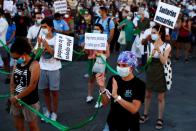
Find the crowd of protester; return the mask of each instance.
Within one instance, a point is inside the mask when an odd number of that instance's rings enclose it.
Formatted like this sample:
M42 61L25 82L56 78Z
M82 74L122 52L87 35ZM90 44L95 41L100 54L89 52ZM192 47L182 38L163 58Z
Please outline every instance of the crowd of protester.
M57 33L74 37L74 48L84 48L85 42L85 33L92 33L107 34L107 47L106 51L101 50L83 50L87 54L88 68L88 74L84 74L88 79L88 90L86 98L86 103L90 103L94 100L93 95L95 83L97 82L102 96L102 100L101 104L95 104L96 109L107 104L111 99L111 108L107 119L107 123L104 130L115 131L140 131L140 123L145 123L149 118L149 112L152 94L157 92L158 108L158 114L155 128L159 129L163 128L164 122L165 94L167 90L167 84L163 67L171 57L177 62L182 60L186 63L190 62L195 45L196 27L196 4L194 0L184 0L170 1L168 3L181 8L179 16L174 29L170 29L154 22L154 18L158 2L156 1L147 1L127 3L115 0L110 0L106 1L102 0L76 1L74 8L70 6L68 1L68 7L65 14L56 13L53 5L54 1L41 0L37 1L32 0L28 1L14 1L13 9L11 11L0 9L0 39L4 44L10 48L10 55L2 44L0 44L0 55L2 60L0 63L3 69L9 73L13 69L13 74L7 76L5 83L10 85L10 91L11 95L10 100L12 105L10 111L14 118L15 126L18 131L25 130L24 120L28 122L30 130L35 131L39 130L36 115L31 112L17 103L17 99L21 99L38 111L40 107L38 91L43 91L44 101L46 108L44 115L54 121L58 120L58 107L60 84L60 69L62 68L61 61L53 57ZM109 80L107 85L105 85L106 73L105 66L97 56L100 55L106 60L110 58L112 53L120 54L117 61L117 69L118 75L112 76ZM134 70L147 64L148 59L152 56L152 60L145 73L146 77L145 83L134 75ZM36 53L37 48L44 48L44 52L39 60L34 59L32 52ZM144 112L140 117L139 110L144 102Z

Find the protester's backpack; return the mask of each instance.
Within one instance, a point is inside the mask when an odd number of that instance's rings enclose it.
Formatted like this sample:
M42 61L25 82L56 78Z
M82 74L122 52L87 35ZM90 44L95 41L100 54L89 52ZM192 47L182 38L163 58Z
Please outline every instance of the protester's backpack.
M110 24L111 18L108 18L107 23L107 27L109 33L110 31ZM99 23L101 19L100 16L98 19L97 17L96 24L100 24Z

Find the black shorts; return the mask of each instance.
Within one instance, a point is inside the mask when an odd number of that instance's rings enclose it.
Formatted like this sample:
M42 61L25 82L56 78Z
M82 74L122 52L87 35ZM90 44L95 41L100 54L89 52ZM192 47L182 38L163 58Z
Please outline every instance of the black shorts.
M185 37L179 36L178 37L177 41L180 43L189 43L190 41L190 37L189 36Z

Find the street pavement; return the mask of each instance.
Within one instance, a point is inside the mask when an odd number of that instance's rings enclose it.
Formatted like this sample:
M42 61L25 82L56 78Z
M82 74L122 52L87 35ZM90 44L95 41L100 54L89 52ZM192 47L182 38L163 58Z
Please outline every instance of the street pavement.
M196 89L196 54L190 61L189 63L185 64L182 59L177 62L173 61L173 86L171 90L166 92L166 104L164 118L165 125L162 131L196 131L196 99L195 95ZM94 93L94 102L88 105L85 101L87 93L87 79L82 76L87 72L87 61L77 61L70 64L64 62L65 65L61 71L61 83L58 118L58 121L64 125L68 126L72 126L86 119L90 116L96 112L94 106L98 95L98 89L96 86ZM107 115L109 110L109 106L101 108L95 120L82 128L73 131L102 131L104 126L106 122ZM12 117L5 111L6 105L5 107L6 99L0 101L0 131L15 131ZM155 127L155 123L157 118L157 96L155 93L152 100L150 115L149 113L150 119L145 124L141 125L141 131L156 131ZM0 94L4 94L8 92L9 88L4 83L5 76L0 73ZM57 129L48 124L40 122L41 131L58 131ZM114 69L116 61L117 54L112 54L108 62ZM107 74L107 78L112 75L109 71ZM42 97L41 97L40 101L44 106ZM144 111L143 110L143 105L142 108L140 112ZM38 93L42 96L42 92ZM144 78L143 76L140 77Z

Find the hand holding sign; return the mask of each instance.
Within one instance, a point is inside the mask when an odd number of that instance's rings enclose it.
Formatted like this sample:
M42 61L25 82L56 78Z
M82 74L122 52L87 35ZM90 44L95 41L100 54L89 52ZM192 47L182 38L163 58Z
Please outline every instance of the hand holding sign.
M65 60L72 61L73 52L73 48L74 38L72 37L60 34L57 34L56 37L56 42L54 56L55 58Z

